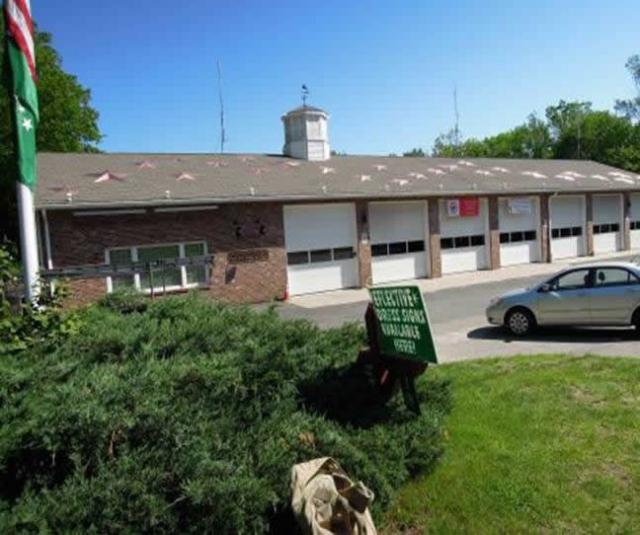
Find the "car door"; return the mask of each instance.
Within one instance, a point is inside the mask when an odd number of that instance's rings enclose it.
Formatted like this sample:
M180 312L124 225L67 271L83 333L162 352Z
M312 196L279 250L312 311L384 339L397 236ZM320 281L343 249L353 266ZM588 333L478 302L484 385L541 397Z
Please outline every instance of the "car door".
M593 287L590 291L591 314L593 323L605 325L627 324L630 320L632 313L640 303L640 281L636 275L623 267L602 267L596 269Z
M589 292L593 274L591 268L580 268L566 272L549 281L545 288L539 291L537 304L538 316L538 324L590 324L590 313Z

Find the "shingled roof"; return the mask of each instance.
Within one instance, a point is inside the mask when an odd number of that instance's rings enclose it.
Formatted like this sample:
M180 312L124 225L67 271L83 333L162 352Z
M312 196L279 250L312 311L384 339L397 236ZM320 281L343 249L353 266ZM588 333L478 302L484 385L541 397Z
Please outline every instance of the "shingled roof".
M295 200L320 200L366 198L404 198L440 195L464 195L585 191L611 191L640 190L640 176L592 161L574 160L461 159L366 156L336 156L325 162L301 161L282 156L246 154L230 155L190 154L131 154L127 153L95 154L43 153L38 156L39 176L36 200L37 208L72 208L216 203L242 201Z

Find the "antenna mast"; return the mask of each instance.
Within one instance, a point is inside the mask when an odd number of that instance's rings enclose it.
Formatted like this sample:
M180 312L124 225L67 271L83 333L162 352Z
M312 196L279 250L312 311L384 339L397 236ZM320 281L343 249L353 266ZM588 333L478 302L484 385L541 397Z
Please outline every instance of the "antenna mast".
M457 150L460 144L459 123L459 112L458 107L457 90L457 86L454 85L454 89L453 93L455 122L454 131L454 142Z
M303 84L302 87L301 92L302 90L302 97L303 107L306 107L307 98L309 97L310 93L310 92L306 84Z
M226 141L226 137L224 115L224 104L222 91L221 74L221 69L219 59L216 63L217 68L218 86L219 97L220 113L220 153L224 153L224 146Z

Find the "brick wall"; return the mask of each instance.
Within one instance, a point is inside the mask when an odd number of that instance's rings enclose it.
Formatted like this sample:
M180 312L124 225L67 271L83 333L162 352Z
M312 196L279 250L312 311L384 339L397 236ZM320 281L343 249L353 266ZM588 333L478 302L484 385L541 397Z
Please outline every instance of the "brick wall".
M208 292L211 296L233 302L260 302L283 298L286 291L286 258L281 203L255 203L238 205L220 205L217 210L159 213L148 212L143 215L75 216L69 211L52 211L48 213L54 267L104 263L106 248L169 243L187 241L206 241L209 253L214 255L212 278ZM70 283L73 302L81 303L93 300L107 292L104 279L88 280L75 280ZM234 264L228 262L228 253L233 251L262 249L268 251L268 260Z

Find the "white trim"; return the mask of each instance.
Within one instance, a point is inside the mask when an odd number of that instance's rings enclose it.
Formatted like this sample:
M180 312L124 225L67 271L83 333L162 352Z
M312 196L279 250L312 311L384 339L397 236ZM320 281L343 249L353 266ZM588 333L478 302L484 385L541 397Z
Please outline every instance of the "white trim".
M211 210L216 210L220 207L217 205L210 206L196 206L174 207L162 207L153 209L154 213L184 212L198 211Z
M47 212L44 208L41 212L43 221L46 262L47 269L53 269L53 264L52 253L50 235L50 231L47 214Z
M134 215L135 214L146 214L148 210L144 209L117 209L115 210L97 210L75 211L71 214L76 217L95 216L127 215L128 214Z

